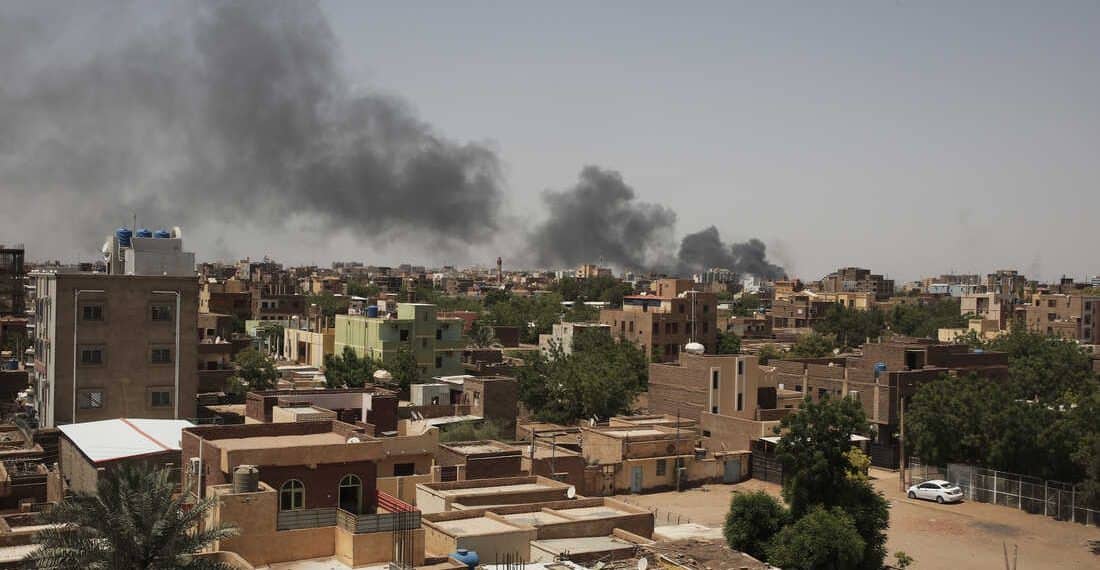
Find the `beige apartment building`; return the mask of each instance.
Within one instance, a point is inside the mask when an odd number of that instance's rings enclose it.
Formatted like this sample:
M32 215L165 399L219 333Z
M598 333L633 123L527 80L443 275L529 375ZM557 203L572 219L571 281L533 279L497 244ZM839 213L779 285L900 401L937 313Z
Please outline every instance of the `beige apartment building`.
M46 427L77 422L127 417L173 419L195 417L195 395L198 381L197 360L198 281L192 276L113 275L88 273L41 273L36 275L36 312L34 386L40 425Z
M1100 296L1089 296L1077 294L1060 294L1040 292L1034 293L1026 304L1016 308L1016 317L1024 320L1029 330L1068 339L1079 341L1086 344L1100 344L1100 333L1097 329L1097 322L1100 317Z
M694 290L695 283L690 280L660 279L653 284L655 295L636 295L624 297L622 309L605 309L600 311L600 323L610 326L611 333L621 340L628 340L637 344L646 351L647 358L664 362L675 361L685 345L693 340L704 345L707 352L716 351L717 325L717 298L713 293L705 293Z

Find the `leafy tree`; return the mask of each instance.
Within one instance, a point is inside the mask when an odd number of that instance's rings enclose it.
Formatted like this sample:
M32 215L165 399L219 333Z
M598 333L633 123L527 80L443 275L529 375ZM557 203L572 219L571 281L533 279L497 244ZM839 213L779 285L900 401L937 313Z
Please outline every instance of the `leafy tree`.
M459 310L476 312L480 313L483 308L481 300L472 297L448 295L433 288L427 287L419 287L416 291L417 298L422 302L430 303L436 305L439 310L446 311L454 311Z
M379 368L378 362L370 358L362 358L358 356L354 349L346 345L340 355L331 354L324 357L324 368L326 384L329 388L360 387L373 380L373 375Z
M278 374L271 359L255 349L249 348L239 352L235 358L237 369L233 377L239 385L250 391L273 389L278 378Z
M771 359L781 359L786 356L786 352L779 348L777 345L768 343L762 346L758 349L757 354L759 364L766 365Z
M1095 375L1092 370L1089 355L1075 342L1028 331L1024 326L1013 326L1009 333L993 339L987 345L990 350L1006 352L1009 360L1009 372L1012 394L1016 397L1051 402L1064 397L1075 399L1090 393L1095 389Z
M497 422L491 421L487 421L477 424L472 422L464 423L449 429L441 433L439 437L440 442L458 442L471 441L500 440L509 440L513 439L514 435L508 434L502 425Z
M381 290L380 288L372 283L356 281L349 281L347 285L347 290L349 295L367 298L376 297L380 294Z
M737 493L732 499L730 509L726 517L723 531L727 542L731 548L748 554L759 559L764 559L766 544L784 527L788 519L787 509L774 497L763 491L757 491L750 493Z
M741 339L733 332L717 331L717 354L738 354L741 350Z
M324 293L307 296L307 303L311 305L317 305L326 321L332 319L338 314L347 314L350 301L349 297L345 296L337 296L330 293Z
M519 328L522 342L529 343L538 343L538 334L545 334L550 332L553 324L559 322L563 313L561 296L555 293L526 297L516 296L506 292L494 290L491 294L494 298L487 296L485 300L487 309L486 315L487 320L497 325L512 326Z
M818 358L827 356L832 354L834 349L837 348L835 338L831 336L826 336L815 332L800 336L792 346L789 352L789 357L800 358Z
M30 556L33 567L54 570L113 569L117 568L158 570L177 569L229 569L228 565L192 556L215 542L236 534L235 529L203 521L218 499L210 496L185 510L183 503L184 495L177 495L166 470L151 471L135 467L121 466L106 471L97 482L97 495L79 493L66 499L41 515L42 522L58 526L46 527L35 536L41 547Z
M816 507L800 519L779 531L766 548L768 563L786 570L853 570L864 568L864 555L865 545L851 517L839 508Z
M745 317L752 316L762 305L759 295L751 293L742 293L731 305L731 314L735 316L740 316Z
M865 310L847 307L838 303L829 307L813 326L814 331L822 335L836 339L835 343L842 348L854 348L863 344L867 339L881 336L885 326L884 314L877 309Z
M590 322L598 320L599 316L599 312L596 308L586 305L582 302L576 302L563 315L562 320L566 322Z
M478 348L489 348L499 343L492 326L479 320L475 322L471 330L469 342L471 346Z
M864 481L868 481L868 471L871 465L870 457L857 447L853 447L845 454L850 466L848 477L851 479Z
M404 348L400 348L394 358L393 362L385 366L386 370L390 372L394 382L402 392L407 392L411 384L422 381L420 369L412 352Z
M262 329L260 334L264 341L268 351L272 354L281 358L284 353L284 346L285 330L282 325L274 324L269 324Z
M564 301L602 301L607 302L614 307L621 307L624 296L629 294L633 291L630 285L614 277L605 276L583 279L578 279L567 277L561 279L550 289L560 295Z
M967 316L961 314L959 299L947 298L919 304L898 304L887 314L887 321L894 332L909 336L925 338L934 338L939 328L961 328L967 325Z
M648 366L643 350L629 342L619 342L603 334L584 334L574 338L573 352L567 356L558 346L553 348L550 355L536 354L517 372L521 400L540 420L566 424L595 416L605 418L629 412L636 396L647 388Z

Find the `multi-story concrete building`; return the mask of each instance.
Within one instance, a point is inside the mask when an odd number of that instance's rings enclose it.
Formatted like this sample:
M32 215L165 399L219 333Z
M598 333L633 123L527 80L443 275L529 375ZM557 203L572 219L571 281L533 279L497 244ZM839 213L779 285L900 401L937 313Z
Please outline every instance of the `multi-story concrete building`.
M108 273L36 273L36 308L34 387L40 426L50 427L64 423L128 417L184 419L194 417L197 380L197 332L198 282L194 274L193 254L182 251L180 239L158 231L159 238L146 230L134 234L121 230L106 243Z
M872 274L870 270L856 267L844 267L822 279L822 290L827 293L844 292L869 292L875 294L876 299L881 300L889 299L894 293L894 281L886 278L879 274Z
M1027 278L1016 270L1002 269L990 274L986 275L986 291L998 294L1010 304L1013 304L1023 299L1028 283Z
M25 280L24 249L22 245L14 245L6 246L0 243L0 316L22 315L25 311Z
M393 362L400 350L407 350L415 356L422 379L438 376L458 375L462 373L461 351L466 346L462 334L462 319L438 319L436 305L417 303L399 303L396 319L359 315L336 315L334 350L339 355L345 347L351 347L361 357L368 357L380 361L384 366Z
M552 324L552 333L539 335L539 349L545 355L551 355L555 347L560 348L563 354L568 355L573 353L575 338L580 335L591 334L610 335L611 327L605 323L590 323L582 322L578 323L568 322Z
M684 345L692 341L703 344L708 353L716 351L717 325L717 301L715 295L694 290L695 285L691 280L661 279L654 283L655 295L634 295L625 297L622 309L603 309L600 313L600 323L610 326L611 333L621 340L628 340L641 346L646 352L647 358L667 362L676 360Z
M1038 292L1033 294L1028 302L1015 308L1016 317L1024 321L1029 330L1041 333L1079 341L1086 344L1100 344L1100 331L1098 325L1100 318L1100 296Z

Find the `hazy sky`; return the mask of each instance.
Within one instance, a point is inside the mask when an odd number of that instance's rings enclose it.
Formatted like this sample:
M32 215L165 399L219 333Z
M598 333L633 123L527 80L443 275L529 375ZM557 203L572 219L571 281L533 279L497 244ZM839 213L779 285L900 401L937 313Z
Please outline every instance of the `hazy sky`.
M569 186L583 163L618 169L641 197L676 209L681 233L715 224L729 240L759 236L794 274L815 279L836 266L859 264L906 279L953 270L987 271L1009 265L1045 276L1100 274L1095 213L1100 212L1100 3L1094 2L427 2L373 3L333 0L322 3L345 50L346 64L357 81L398 92L449 137L492 140L505 162L511 199L522 208L538 208L539 190Z
M1100 165L1100 2L608 2L377 2L321 0L338 43L339 63L356 88L402 97L420 119L451 141L484 143L499 154L506 207L502 236L528 228L543 215L541 192L571 187L586 164L618 171L640 198L675 210L677 237L714 224L730 242L757 237L767 243L769 257L803 279L816 279L838 266L861 265L903 280L952 271L982 272L1012 266L1038 278L1100 274L1096 244ZM498 251L508 251L507 240L453 254L396 240L371 242L345 234L332 241L223 226L192 233L187 242L201 257L271 254L287 261L326 263L334 258L378 262L491 262ZM0 232L0 240L35 242L25 234L50 220L24 219L12 224L23 236Z

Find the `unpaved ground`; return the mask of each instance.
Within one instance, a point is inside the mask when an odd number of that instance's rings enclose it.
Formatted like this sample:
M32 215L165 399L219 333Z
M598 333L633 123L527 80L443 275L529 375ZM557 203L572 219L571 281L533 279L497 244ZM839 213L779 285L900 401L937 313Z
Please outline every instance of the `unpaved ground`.
M888 552L903 550L916 560L914 569L953 569L1004 570L1003 544L1007 544L1011 558L1014 546L1018 547L1018 570L1073 569L1100 569L1100 529L1059 521L1005 507L969 502L953 505L940 505L930 502L909 500L899 490L896 474L886 471L872 470L873 483L891 502L891 526L888 536ZM632 495L616 497L655 511L658 526L689 522L710 526L721 526L733 493L762 490L779 496L779 486L757 480L749 480L735 485L709 485L681 493L669 492L646 495Z

